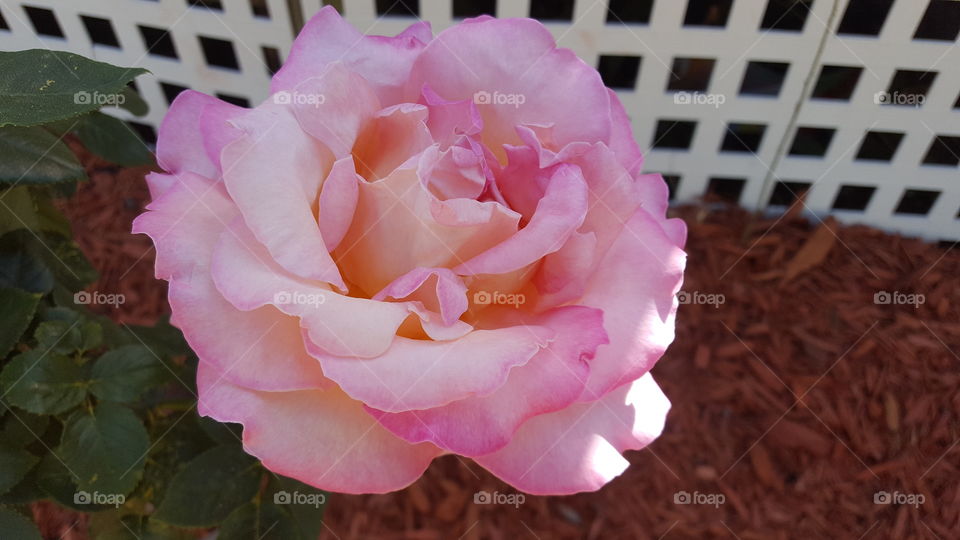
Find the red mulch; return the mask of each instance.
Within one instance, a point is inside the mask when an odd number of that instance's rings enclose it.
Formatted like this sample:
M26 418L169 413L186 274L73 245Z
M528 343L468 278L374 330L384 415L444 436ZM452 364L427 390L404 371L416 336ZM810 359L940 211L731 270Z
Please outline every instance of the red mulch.
M685 292L725 296L723 305L681 305L676 342L653 371L673 403L664 435L646 450L627 453L633 467L599 492L566 497L528 497L520 507L473 504L475 491L514 491L468 460L447 455L433 464L421 480L400 493L372 496L334 495L329 499L326 538L469 539L564 538L954 538L960 528L960 322L960 252L862 227L811 224L795 215L752 222L742 209L679 208L690 228ZM128 302L114 314L124 321L143 323L166 311L165 284L153 279L153 252L146 237L129 235L130 222L140 211L148 194L138 171L98 172L66 206L80 244L104 276L94 289L127 295ZM874 304L874 294L881 291L926 295L920 306ZM723 505L675 504L675 493L682 491L702 497L723 494ZM924 499L921 505L874 503L878 491Z

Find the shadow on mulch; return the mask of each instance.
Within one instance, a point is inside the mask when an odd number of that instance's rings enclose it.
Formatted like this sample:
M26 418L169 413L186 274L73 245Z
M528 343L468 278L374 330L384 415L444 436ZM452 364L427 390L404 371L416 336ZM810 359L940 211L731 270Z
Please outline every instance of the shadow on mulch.
M663 436L647 449L626 454L633 467L599 492L565 497L527 497L520 506L473 504L479 490L509 494L515 491L467 459L449 456L437 460L420 480L403 492L372 496L331 495L324 538L432 539L605 538L952 538L960 527L960 446L960 322L960 252L866 228L808 222L794 214L752 222L742 209L686 207L674 211L689 223L688 263L675 343L653 371L673 404ZM103 276L93 289L126 295L127 303L111 314L124 322L146 324L167 311L165 283L153 279L153 251L147 237L127 234L148 195L139 170L114 172L103 168L66 204L78 241ZM65 528L62 515L44 528L52 538Z

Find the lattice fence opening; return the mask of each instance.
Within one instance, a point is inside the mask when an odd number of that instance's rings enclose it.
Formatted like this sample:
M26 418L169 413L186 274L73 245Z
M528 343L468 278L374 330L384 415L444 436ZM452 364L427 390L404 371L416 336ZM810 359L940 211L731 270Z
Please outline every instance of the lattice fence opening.
M346 0L334 3L350 22L366 33L395 34L420 17L438 32L464 18L485 13L501 17L536 17L544 22L562 45L596 67L625 104L646 157L645 170L664 174L676 202L691 201L707 194L749 207L780 211L805 191L807 212L935 240L960 241L960 50L960 0ZM83 53L113 63L148 67L157 77L140 79L139 89L153 108L148 118L136 121L147 135L158 124L170 99L185 86L240 102L256 103L266 97L270 72L286 57L293 37L292 22L315 13L324 3L318 0L33 0L0 0L0 50L46 46Z

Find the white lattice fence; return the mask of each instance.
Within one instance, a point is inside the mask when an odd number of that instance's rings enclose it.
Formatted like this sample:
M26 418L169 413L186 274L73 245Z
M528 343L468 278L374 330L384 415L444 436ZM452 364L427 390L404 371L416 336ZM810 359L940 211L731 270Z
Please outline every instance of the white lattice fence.
M256 104L267 97L271 67L277 67L289 51L294 31L285 0L70 0L32 0L27 2L0 0L0 13L7 29L0 22L0 50L39 48L66 50L118 65L143 67L152 71L152 76L140 77L136 82L138 90L151 106L149 115L133 124L149 139L175 96L182 88L190 88L245 104Z
M749 207L789 204L793 193L806 189L808 210L933 240L960 240L960 54L955 43L960 26L960 0L388 0L346 0L339 4L345 17L365 33L396 34L418 17L428 20L438 32L465 16L486 12L500 17L536 16L546 23L558 40L601 71L609 85L616 87L630 114L638 141L647 151L647 170L668 175L677 201L690 201L710 192ZM292 39L290 16L283 1L220 0L221 10L189 6L190 0L35 0L28 2L0 0L0 10L11 30L0 30L0 49L47 46L72 50L118 64L141 65L152 70L158 79L140 82L142 92L154 108L146 123L156 124L167 106L161 81L257 101L266 95L268 77L262 47L272 47L283 59ZM208 67L198 35L232 42L240 70ZM140 26L168 29L177 47L178 61L147 53ZM40 36L21 4L52 9L63 26L64 40ZM93 45L79 14L111 20L122 48ZM322 0L291 0L307 18L321 8ZM257 16L251 6L267 4L270 17ZM906 104L877 104L878 97Z

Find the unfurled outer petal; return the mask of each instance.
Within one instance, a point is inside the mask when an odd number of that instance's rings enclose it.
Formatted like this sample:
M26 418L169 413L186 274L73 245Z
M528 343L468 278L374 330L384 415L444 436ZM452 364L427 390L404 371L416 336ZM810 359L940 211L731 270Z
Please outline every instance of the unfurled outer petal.
M524 365L513 368L505 384L489 395L468 397L441 407L396 413L390 413L370 408L370 412L389 430L412 443L429 441L444 449L466 456L476 456L491 453L507 445L517 428L529 418L561 409L574 402L583 390L589 370L589 363L598 347L607 342L602 311L580 306L566 306L537 318L537 323L556 331L556 338Z
M634 138L630 120L619 98L614 91L608 89L610 101L611 134L607 144L614 152L623 167L633 176L639 172L643 163L643 158L639 146Z
M416 99L403 99L402 89L409 78L412 65L425 46L431 35L428 23L419 22L415 24L396 37L366 36L342 19L333 7L325 6L303 28L292 46L290 54L284 65L274 76L271 85L271 92L292 91L300 82L322 74L331 63L338 61L371 83L384 106Z
M580 401L590 401L600 399L609 391L648 372L673 340L677 305L676 294L681 286L686 257L682 249L665 231L660 222L652 217L641 208L632 217L599 264L579 303L603 310L605 317L605 325L611 344L600 349L593 361L587 387ZM683 227L681 220L668 220L669 227Z
M449 341L427 341L398 337L383 355L369 359L347 358L316 354L327 377L337 382L348 395L376 409L393 412L436 407L473 395L488 395L504 384L511 369L526 363L555 337L555 332L548 327L521 325L490 330L475 330L458 339Z
M650 374L620 387L595 402L575 404L559 411L534 417L523 424L507 446L496 452L473 458L476 462L515 488L530 494L561 495L597 490L623 472L629 464L621 455L626 450L643 448L661 434L670 404Z
M170 280L169 296L174 324L183 330L186 339L201 361L217 367L225 380L251 388L267 390L287 390L330 386L317 362L306 353L296 320L268 307L250 312L241 312L225 301L215 289L209 275L209 268L214 246L226 222L238 213L227 197L222 185L186 172L177 184L148 206L148 212L135 219L133 232L150 234L157 248L157 276Z
M361 403L352 400L337 389L288 392L261 392L234 385L219 379L215 369L202 365L198 374L199 405L198 412L222 422L243 423L243 444L246 451L260 459L267 469L325 490L347 493L383 493L403 488L419 478L434 457L440 455L440 450L428 443L412 445L394 436L363 411Z
M191 90L185 90L175 98L163 120L158 131L156 154L158 165L165 170L172 173L190 172L211 178L215 177L216 167L205 152L199 127L199 120L204 107L216 101L216 98Z
M236 216L237 210L230 200L222 184L191 173L183 173L164 194L147 205L147 211L134 220L132 233L146 233L153 241L156 249L155 276L159 279L171 280L176 277L206 271L211 255L211 248L226 224Z

